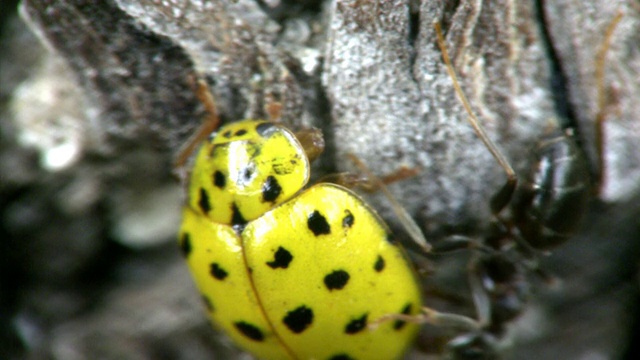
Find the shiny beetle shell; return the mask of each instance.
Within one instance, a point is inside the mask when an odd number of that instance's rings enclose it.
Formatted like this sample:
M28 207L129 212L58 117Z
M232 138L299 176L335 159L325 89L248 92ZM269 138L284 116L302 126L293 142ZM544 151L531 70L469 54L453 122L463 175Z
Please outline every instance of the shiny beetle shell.
M192 173L179 242L196 284L202 295L211 321L238 344L261 359L395 359L401 357L417 335L418 325L398 320L384 322L372 330L368 324L386 314L418 314L422 306L420 292L412 270L402 252L394 243L383 222L357 195L338 185L321 183L302 191L309 177L309 161L294 135L282 126L264 121L246 120L223 127L198 153Z

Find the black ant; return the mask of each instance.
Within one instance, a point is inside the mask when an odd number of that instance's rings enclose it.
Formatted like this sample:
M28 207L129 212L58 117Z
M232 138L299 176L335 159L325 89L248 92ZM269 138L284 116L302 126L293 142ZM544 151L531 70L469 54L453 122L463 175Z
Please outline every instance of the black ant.
M581 224L594 188L599 189L601 179L592 180L584 155L569 132L553 130L544 135L535 148L529 172L519 179L505 158L484 132L459 85L445 45L439 23L435 23L437 41L456 92L469 114L471 125L507 175L507 181L499 191L492 197L490 206L494 217L487 235L481 240L457 236L455 242L445 243L439 248L436 244L435 251L446 251L458 248L476 248L469 266L469 279L473 299L478 315L479 328L459 335L448 342L447 347L449 359L492 359L500 357L498 344L509 323L523 313L526 308L531 291L531 286L528 276L532 271L546 280L553 279L538 268L537 261L538 256L562 244L575 235ZM622 17L622 13L618 13L607 28L599 54L598 68L603 67L605 55L615 28ZM602 132L604 116L599 113L596 123L597 144L602 168ZM599 84L604 81L602 76L597 76Z

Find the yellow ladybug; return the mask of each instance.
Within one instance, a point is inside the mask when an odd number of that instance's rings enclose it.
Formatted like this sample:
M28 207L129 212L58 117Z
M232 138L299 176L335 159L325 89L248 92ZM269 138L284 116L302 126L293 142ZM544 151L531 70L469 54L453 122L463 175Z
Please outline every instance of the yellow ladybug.
M418 315L422 307L420 290L410 266L381 219L353 192L336 184L320 183L305 189L311 171L307 153L315 149L306 149L292 132L280 124L258 120L244 120L220 128L201 148L197 154L188 185L188 199L179 236L179 243L203 298L211 321L230 336L237 344L261 359L399 359L413 341L419 326L399 318L378 323L374 330L369 324L390 314Z

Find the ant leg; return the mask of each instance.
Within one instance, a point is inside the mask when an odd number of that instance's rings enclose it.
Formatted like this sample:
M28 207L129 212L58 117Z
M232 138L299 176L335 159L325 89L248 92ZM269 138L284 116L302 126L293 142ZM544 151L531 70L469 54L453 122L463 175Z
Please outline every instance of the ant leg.
M598 110L595 121L595 139L598 167L594 190L596 196L601 193L604 184L604 175L606 171L606 164L604 158L604 124L606 120L607 97L608 93L605 87L605 71L606 55L610 47L614 32L623 15L623 11L619 11L606 28L604 37L596 56L596 61L595 78L597 86L597 106Z
M443 253L456 252L454 251L467 250L478 251L489 254L494 254L497 250L491 247L486 245L481 241L479 239L463 235L454 234L445 237L437 242L434 246L432 251L434 254Z
M483 286L481 277L477 272L477 266L479 262L479 257L477 253L470 262L467 269L468 282L471 289L471 293L477 318L480 325L484 326L488 325L491 319L491 301L487 292Z
M505 172L507 177L506 183L502 187L491 199L491 209L494 214L498 214L504 209L511 199L517 184L517 177L513 169L502 153L488 136L475 115L466 96L460 86L455 72L445 45L440 23L435 21L434 25L437 36L437 43L440 48L445 65L451 79L456 92L467 112L469 116L469 122L478 136L495 159Z
M215 101L206 82L201 79L191 79L194 89L196 95L205 108L206 115L203 121L195 133L184 143L175 159L173 167L179 178L184 181L186 175L183 168L187 160L194 151L196 147L214 131L219 127L220 122Z

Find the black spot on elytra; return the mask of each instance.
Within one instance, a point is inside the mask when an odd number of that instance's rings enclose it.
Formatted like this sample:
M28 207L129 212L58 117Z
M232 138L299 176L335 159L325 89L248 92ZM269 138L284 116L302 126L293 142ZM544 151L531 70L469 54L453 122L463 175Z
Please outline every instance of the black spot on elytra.
M212 159L217 158L221 156L220 154L222 150L222 147L218 146L212 146L210 149L209 155L209 159ZM226 156L226 155L227 154L223 155Z
M234 326L245 336L255 341L264 341L264 334L259 328L254 325L241 321L234 323Z
M279 247L274 255L274 260L266 263L267 265L273 269L279 268L286 269L289 265L293 258L290 252L282 247Z
M349 210L345 210L345 215L343 219L342 220L342 224L343 228L350 228L353 226L355 219L353 215Z
M396 241L392 234L386 234L386 241L391 244L395 246L396 245Z
M285 325L294 333L298 334L302 332L312 324L313 320L313 311L309 308L303 305L293 310L288 312L286 316L282 320Z
M246 129L241 129L237 131L236 132L234 135L239 137L240 136L246 135L247 131Z
M351 320L345 327L345 333L348 334L355 334L363 330L367 325L367 318L368 314L365 314L359 318Z
M213 312L214 308L214 307L210 299L206 295L202 295L202 300L208 312Z
M346 285L350 278L350 275L346 271L342 270L336 270L329 274L324 277L324 283L328 290L333 290L335 289L340 290Z
M351 357L347 354L343 353L335 355L334 355L329 358L328 360L354 360L356 359Z
M316 210L308 216L308 220L307 224L309 229L313 232L316 237L322 234L329 234L331 231L330 226L325 217L318 211Z
M200 208L204 214L208 214L211 209L211 207L208 194L204 188L200 188L199 195L199 199L198 204Z
M282 191L282 188L274 176L269 175L266 180L262 187L262 197L264 202L274 202L278 198Z
M236 204L234 202L232 205L232 217L231 222L232 226L239 226L243 227L247 222L243 216L240 212Z
M406 324L406 321L400 320L396 320L394 323L393 327L395 330L399 330L403 328ZM406 305L405 306L401 312L401 314L408 315L410 314L412 308L412 304L410 303Z
M210 274L215 278L218 280L224 280L228 275L227 271L222 268L218 263L212 263L210 266Z
M375 263L374 264L374 269L376 272L380 272L384 269L385 265L385 261L383 257L380 255L378 255L378 256Z
M249 165L242 170L242 175L243 179L245 182L249 182L251 179L253 174L253 170Z
M183 255L186 259L189 256L192 250L192 246L190 237L189 233L183 233L180 240L180 247Z
M228 139L231 138L232 135L230 130L225 131L222 135L224 137Z
M271 135L271 134L276 128L277 127L273 124L268 122L264 122L259 124L256 126L256 131L259 135L263 137L267 137Z
M221 171L217 170L214 173L213 178L213 182L215 186L223 190L226 185L226 177Z

